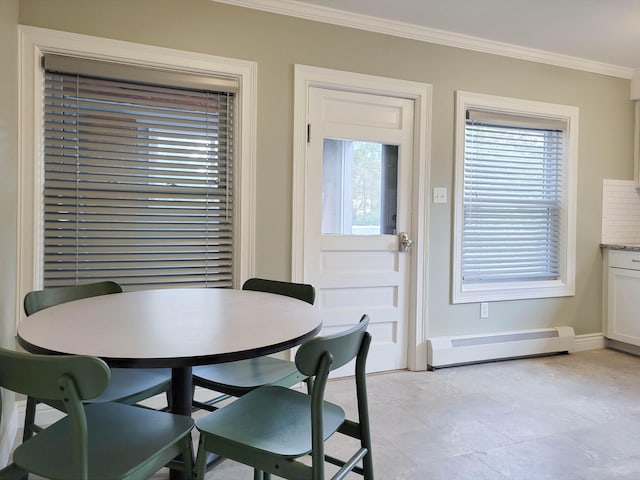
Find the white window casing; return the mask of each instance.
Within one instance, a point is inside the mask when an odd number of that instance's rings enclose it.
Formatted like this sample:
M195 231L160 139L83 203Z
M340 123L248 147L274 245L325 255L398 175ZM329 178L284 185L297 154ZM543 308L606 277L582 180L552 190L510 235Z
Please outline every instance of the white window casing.
M578 126L578 107L568 106L458 91L456 99L456 131L453 271L452 276L452 303L461 303L552 297L575 295L575 241Z
M44 77L41 61L44 55L60 55L155 70L189 81L196 76L223 79L220 85L224 90L225 79L237 85L238 91L234 118L237 134L234 149L235 199L234 252L233 276L238 286L245 279L254 275L255 239L255 181L257 102L257 64L252 62L96 37L19 25L20 45L20 81L19 102L20 108L19 171L18 280L16 317L18 321L23 314L21 306L23 296L29 291L43 287L43 260L45 255L41 232L45 221L42 203L44 180L44 146L42 136L42 120L44 116L42 97ZM198 88L198 84L185 86Z

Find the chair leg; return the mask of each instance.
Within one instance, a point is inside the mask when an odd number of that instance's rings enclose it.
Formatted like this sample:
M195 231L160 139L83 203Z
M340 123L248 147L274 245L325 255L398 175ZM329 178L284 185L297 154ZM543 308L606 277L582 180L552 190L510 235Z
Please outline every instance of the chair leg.
M254 480L269 480L270 478L270 474L268 474L256 469L254 469Z
M362 446L368 450L362 460L363 466L363 476L364 480L374 480L372 453L372 448L371 435L368 411L368 407L365 402L363 418L360 418L359 431L359 435Z
M372 480L374 479L373 470L373 466L371 450L369 449L368 453L367 453L363 459L363 469L364 471L363 476L364 480Z
M185 447L182 456L185 471L187 474L187 478L192 480L196 478L195 470L194 459L193 443L191 433L184 439ZM204 475L201 477L204 478Z
M162 409L162 411L169 412L173 411L172 410L171 399L171 394L170 389L167 389L165 393L167 405L167 407Z
M197 455L195 465L193 478L197 480L204 480L206 471L207 463L208 452L206 450L203 435L201 435L198 446Z
M34 432L35 418L37 402L35 398L28 396L26 404L25 417L23 433L23 442L29 440L32 436Z

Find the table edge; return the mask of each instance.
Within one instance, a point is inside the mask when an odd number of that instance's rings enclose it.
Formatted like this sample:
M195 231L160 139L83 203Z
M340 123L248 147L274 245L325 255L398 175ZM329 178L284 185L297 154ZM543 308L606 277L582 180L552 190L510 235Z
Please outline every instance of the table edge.
M302 335L277 344L247 350L202 356L188 357L144 358L125 358L99 357L111 367L126 368L176 368L210 364L215 363L224 363L236 361L263 356L283 351L301 344L306 340L317 335L323 324L319 324L316 328ZM32 344L17 334L17 341L24 350L34 354L63 355L75 355L71 353L51 350Z

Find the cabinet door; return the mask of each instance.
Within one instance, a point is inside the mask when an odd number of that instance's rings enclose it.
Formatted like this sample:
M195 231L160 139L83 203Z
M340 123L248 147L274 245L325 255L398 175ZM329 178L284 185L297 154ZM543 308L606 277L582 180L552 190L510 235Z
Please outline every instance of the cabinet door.
M608 279L608 315L607 338L640 346L640 271L617 268L609 268Z

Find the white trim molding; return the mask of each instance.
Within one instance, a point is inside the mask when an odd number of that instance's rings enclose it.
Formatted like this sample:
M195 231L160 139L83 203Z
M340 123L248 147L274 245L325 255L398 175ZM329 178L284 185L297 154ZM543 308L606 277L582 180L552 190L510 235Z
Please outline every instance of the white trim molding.
M239 83L238 121L238 139L236 157L238 188L242 194L238 201L238 219L236 223L236 251L238 255L233 275L240 282L253 275L255 259L255 193L257 102L257 64L253 62L77 34L19 25L19 105L18 242L18 279L16 320L22 318L22 299L28 291L41 287L41 273L38 259L42 258L42 242L37 240L34 232L39 230L42 220L42 209L37 207L40 201L42 184L42 162L43 148L40 134L42 114L42 105L37 99L41 97L43 77L40 61L44 54L52 53L188 73L222 76L235 79Z
M577 186L578 164L579 107L461 91L456 91L455 126L454 215L451 303L463 303L571 296L575 295ZM465 138L466 116L469 109L502 114L516 115L525 118L543 122L556 121L564 125L564 149L562 161L562 206L561 231L559 237L561 255L558 278L554 280L532 280L490 281L468 284L463 281L463 254L465 189L464 175L465 169Z
M592 334L588 334L576 335L575 339L573 352L577 352L591 350L602 349L607 347L606 340L603 333L594 333Z
M634 71L632 68L595 61L578 57L555 53L448 31L426 27L404 22L385 19L307 3L293 0L212 0L217 2L309 20L400 37L420 41L513 58L627 79L631 79Z
M316 87L410 99L414 101L414 167L411 230L414 234L415 244L421 246L412 252L413 259L410 290L412 309L409 313L407 366L411 370L425 370L427 366L427 351L426 336L427 326L428 238L429 200L428 202L430 161L432 86L428 84L301 65L295 65L294 96L293 165L292 218L292 281L304 281L304 234L305 190L307 174L307 120L309 87Z

